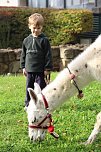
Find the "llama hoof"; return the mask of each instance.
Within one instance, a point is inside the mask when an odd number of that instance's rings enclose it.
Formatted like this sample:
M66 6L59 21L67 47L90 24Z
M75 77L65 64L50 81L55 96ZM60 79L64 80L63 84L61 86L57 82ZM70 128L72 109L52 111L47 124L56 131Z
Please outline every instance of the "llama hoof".
M93 141L87 141L89 140L86 141L83 143L85 146L93 143L91 142Z
M84 141L86 142L81 142L80 145L86 145L84 146L91 144L89 141Z
M86 142L81 142L80 145L86 145Z
M90 143L88 141L84 142L84 144L85 146L90 144L92 143Z

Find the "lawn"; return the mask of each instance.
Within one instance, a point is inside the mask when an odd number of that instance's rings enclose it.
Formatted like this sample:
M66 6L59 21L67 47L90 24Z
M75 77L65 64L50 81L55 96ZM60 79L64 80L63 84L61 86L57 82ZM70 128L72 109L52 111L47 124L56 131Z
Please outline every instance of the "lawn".
M91 132L92 129L96 118L97 113L100 112L101 108L101 86L98 82L94 82L92 83L84 89L83 90L84 94L84 98L83 99L79 99L75 96L71 98L68 102L65 102L62 106L58 108L54 111L53 116L55 128L55 130L59 135L60 136L58 140L55 139L47 133L45 140L41 142L34 143L30 142L28 135L28 130L27 115L23 107L24 107L25 87L25 79L22 75L14 76L10 75L12 76L0 76L0 152L55 152L101 152L101 134L99 134L95 142L91 145L86 146L81 144L82 142L86 141ZM54 79L57 74L58 73L52 73L52 79Z

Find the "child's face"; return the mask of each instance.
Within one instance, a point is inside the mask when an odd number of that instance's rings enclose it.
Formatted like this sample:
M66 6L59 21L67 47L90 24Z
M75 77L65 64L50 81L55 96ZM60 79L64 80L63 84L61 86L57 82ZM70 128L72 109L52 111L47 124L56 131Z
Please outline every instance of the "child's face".
M37 37L37 36L41 34L42 28L42 26L38 26L30 25L29 28L31 31L32 35Z

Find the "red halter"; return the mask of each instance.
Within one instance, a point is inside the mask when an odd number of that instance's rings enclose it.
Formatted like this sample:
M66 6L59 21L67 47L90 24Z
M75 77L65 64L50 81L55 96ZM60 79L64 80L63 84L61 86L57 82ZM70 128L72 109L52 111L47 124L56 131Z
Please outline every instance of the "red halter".
M47 129L48 131L53 137L57 138L60 136L54 132L54 129L53 122L51 114L49 114L49 108L48 103L44 95L43 95L41 92L42 96L44 102L45 108L47 111L47 115L46 116L39 124L35 125L29 125L29 128L33 128L42 129ZM45 122L46 119L49 119L49 121L48 125L44 126L41 126L43 122Z

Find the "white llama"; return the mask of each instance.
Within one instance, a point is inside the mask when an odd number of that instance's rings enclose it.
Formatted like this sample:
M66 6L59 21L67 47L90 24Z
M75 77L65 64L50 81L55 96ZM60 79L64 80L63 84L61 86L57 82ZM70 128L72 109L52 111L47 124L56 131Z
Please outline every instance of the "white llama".
M48 130L54 137L58 138L58 135L54 133L54 128L52 125L52 119L50 113L51 113L59 106L64 102L68 100L71 97L76 94L77 90L77 88L72 84L71 83L71 78L76 83L79 88L83 88L84 87L94 80L101 81L101 34L95 41L95 42L90 45L86 50L77 57L69 64L68 63L68 68L66 68L58 74L58 75L55 80L48 85L41 91L40 87L35 82L35 88L34 90L30 88L28 89L31 99L29 105L27 109L28 118L29 126L29 136L31 140L35 141L44 139L46 131ZM86 143L87 144L88 144L92 143L101 128L101 113L99 113L97 117L97 121L95 125L94 129L91 134Z

